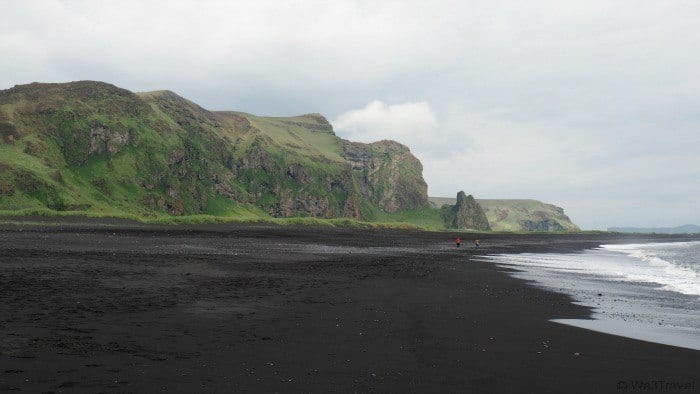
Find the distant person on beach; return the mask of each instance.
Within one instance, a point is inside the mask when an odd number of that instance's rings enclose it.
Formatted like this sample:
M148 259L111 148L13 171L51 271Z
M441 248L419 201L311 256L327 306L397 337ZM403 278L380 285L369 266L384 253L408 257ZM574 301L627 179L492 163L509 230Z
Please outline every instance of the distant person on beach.
M455 240L456 246L459 247L460 247L461 242L461 238L460 237L456 237Z
M478 248L480 247L480 240L477 239L473 242L475 243L475 247Z

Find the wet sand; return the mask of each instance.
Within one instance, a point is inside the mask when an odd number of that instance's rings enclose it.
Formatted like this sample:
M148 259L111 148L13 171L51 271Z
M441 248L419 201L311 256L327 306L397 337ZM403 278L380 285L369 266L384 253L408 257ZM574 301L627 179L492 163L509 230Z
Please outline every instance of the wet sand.
M605 243L676 239L683 237L588 235L462 235L465 241L479 237L482 247L477 250L468 242L458 249L450 242L456 234L242 225L218 225L169 228L114 222L74 220L62 224L0 225L0 389L33 392L367 392L632 392L635 382L659 381L694 384L693 390L700 390L700 351L644 342L549 322L554 318L586 318L591 311L572 303L567 296L538 289L492 265L472 259L476 254L524 252L571 252Z

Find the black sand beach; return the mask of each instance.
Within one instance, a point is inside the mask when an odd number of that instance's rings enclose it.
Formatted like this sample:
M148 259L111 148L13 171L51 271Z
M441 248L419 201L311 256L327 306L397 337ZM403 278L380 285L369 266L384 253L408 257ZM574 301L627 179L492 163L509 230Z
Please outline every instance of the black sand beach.
M454 234L393 231L229 225L164 228L112 222L74 223L1 227L0 240L0 391L47 392L534 392L633 392L638 383L663 381L663 392L700 390L700 352L628 339L548 322L552 318L583 318L590 312L565 296L541 290L511 277L492 264L474 261L476 253L576 251L606 243L672 239L668 238L601 235L462 235L467 244L457 250L451 242ZM468 241L480 238L482 247L476 251Z

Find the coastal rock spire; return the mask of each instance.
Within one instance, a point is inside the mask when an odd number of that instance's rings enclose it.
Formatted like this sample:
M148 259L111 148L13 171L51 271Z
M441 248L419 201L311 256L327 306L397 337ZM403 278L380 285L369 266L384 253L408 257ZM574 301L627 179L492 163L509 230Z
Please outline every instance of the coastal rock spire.
M464 191L460 191L457 195L457 200L456 204L453 208L453 213L454 217L452 225L454 228L461 229L471 229L485 231L490 231L491 229L485 214L481 207L476 201L472 195L466 195Z

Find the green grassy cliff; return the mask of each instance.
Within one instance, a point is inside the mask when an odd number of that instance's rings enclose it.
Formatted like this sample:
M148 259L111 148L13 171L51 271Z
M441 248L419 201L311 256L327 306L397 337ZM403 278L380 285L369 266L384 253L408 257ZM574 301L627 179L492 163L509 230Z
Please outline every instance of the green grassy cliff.
M578 227L571 221L562 208L535 200L523 199L478 199L476 200L483 210L492 230L497 231L510 231L514 232L527 231L550 232L564 232L581 231ZM446 206L455 206L456 198L430 197L430 205L434 208Z
M428 208L427 187L422 177L422 166L405 146L391 141L362 144L346 141L336 136L327 120L318 114L289 117L261 117L243 113L209 111L169 91L135 93L101 82L82 81L62 84L34 83L0 91L0 211L52 210L147 218L189 215L207 215L245 219L280 217L345 218L384 221L392 221L409 212L420 212Z

